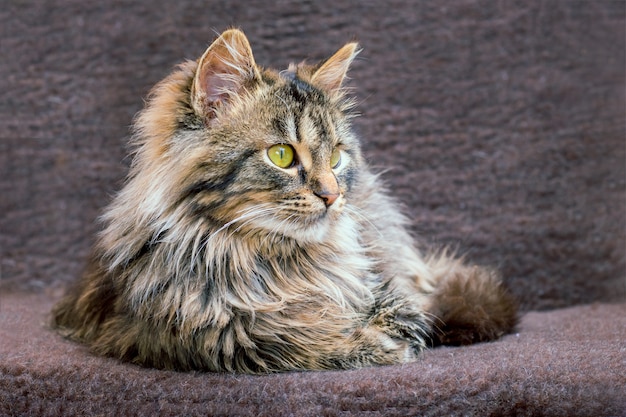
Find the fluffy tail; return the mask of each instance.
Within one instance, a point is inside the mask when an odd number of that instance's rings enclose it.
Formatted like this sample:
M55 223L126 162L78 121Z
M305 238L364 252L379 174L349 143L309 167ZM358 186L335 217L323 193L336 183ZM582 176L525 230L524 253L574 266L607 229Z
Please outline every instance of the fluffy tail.
M451 258L445 252L427 259L434 276L433 290L429 295L428 311L434 318L433 344L463 345L494 340L514 330L518 320L516 302L503 286L500 278L496 271L476 266L468 266L458 259Z

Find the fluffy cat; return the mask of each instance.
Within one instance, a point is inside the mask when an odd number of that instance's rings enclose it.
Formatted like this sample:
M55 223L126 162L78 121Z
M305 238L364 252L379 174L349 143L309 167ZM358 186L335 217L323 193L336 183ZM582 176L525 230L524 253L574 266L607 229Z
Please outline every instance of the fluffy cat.
M445 253L424 256L416 249L398 209L364 161L358 140L350 129L352 103L341 84L358 50L356 43L348 43L327 60L316 65L292 65L283 73L258 67L246 36L234 28L221 34L197 62L185 62L153 89L144 110L137 117L133 138L134 156L127 181L102 216L103 226L85 274L53 310L53 326L65 337L88 344L94 352L153 368L260 373L291 370L352 368L409 362L426 347L440 343L461 344L492 340L510 331L516 323L515 305L494 271L466 264Z

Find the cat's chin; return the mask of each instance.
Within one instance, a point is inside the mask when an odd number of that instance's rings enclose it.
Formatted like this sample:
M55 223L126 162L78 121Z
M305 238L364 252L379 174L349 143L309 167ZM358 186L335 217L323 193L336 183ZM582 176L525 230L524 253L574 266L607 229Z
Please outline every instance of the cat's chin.
M292 239L301 244L314 244L321 243L327 240L332 231L340 224L341 214L341 210L333 211L329 210L327 213L300 221L294 221L288 222L273 219L263 225L263 229L265 230L269 237L281 239L285 238Z
M257 219L254 223L255 228L264 230L262 231L270 241L281 240L286 238L291 239L301 244L318 244L326 241L336 228L340 227L343 216L343 209L345 205L345 200L341 197L333 206L328 208L324 207L316 211L312 211L304 215L300 213L296 216L292 214L283 214L286 218L274 215L266 216Z
M292 239L302 244L320 243L326 239L332 227L333 221L327 216L325 216L312 222L291 222L287 225L278 221L276 225L269 224L264 227L269 237L278 238L279 240L285 238Z
M328 218L324 218L313 225L304 226L299 230L294 232L290 237L295 240L299 242L304 244L319 243L323 242L329 234L332 225Z

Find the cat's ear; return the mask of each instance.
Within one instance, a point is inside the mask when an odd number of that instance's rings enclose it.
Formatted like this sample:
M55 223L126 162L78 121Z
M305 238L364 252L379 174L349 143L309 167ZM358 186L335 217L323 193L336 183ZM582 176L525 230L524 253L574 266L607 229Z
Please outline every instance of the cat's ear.
M250 45L244 33L236 29L231 29L224 32L205 52L199 60L191 91L191 103L196 113L209 118L214 116L216 108L227 103L253 81L261 78L255 63Z
M313 74L311 80L313 84L329 92L334 92L339 90L346 75L350 65L360 50L357 43L348 43L336 52L334 55L324 62L321 65Z

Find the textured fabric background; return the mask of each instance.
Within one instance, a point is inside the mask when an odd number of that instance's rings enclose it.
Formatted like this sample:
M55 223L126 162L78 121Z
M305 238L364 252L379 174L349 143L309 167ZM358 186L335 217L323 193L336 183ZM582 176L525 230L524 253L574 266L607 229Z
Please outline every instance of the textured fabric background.
M622 1L478 1L414 2L407 0L357 2L342 0L252 2L238 1L6 1L0 0L0 336L0 414L62 414L65 399L94 413L106 405L151 403L154 408L128 408L140 414L200 412L209 395L213 412L278 415L278 410L311 415L363 413L400 415L409 409L414 414L558 414L557 403L570 404L561 415L625 415L626 329L624 305L626 298L626 4ZM350 72L361 115L355 122L370 163L380 171L412 221L413 229L427 244L455 246L475 262L499 267L525 312L536 310L525 317L519 333L494 344L435 350L414 365L343 373L282 375L263 378L167 373L144 370L93 357L81 348L60 340L43 326L49 306L81 271L96 228L94 221L126 176L128 127L150 88L182 60L198 58L217 33L230 26L242 27L250 39L258 64L282 68L292 61L324 59L349 40L357 39L364 49ZM249 400L256 408L235 408ZM81 412L74 404L67 414Z
M349 40L358 39L364 50L350 72L362 116L356 122L371 164L380 170L414 222L414 228L427 243L455 245L477 262L499 266L525 308L550 308L597 300L616 300L625 295L625 195L624 5L623 1L581 2L445 2L415 2L283 1L251 5L246 2L99 2L66 0L43 2L7 2L0 12L3 57L0 63L0 241L3 284L24 289L60 288L80 273L95 228L94 221L126 173L125 145L130 124L149 89L183 59L197 59L219 31L235 24L249 36L258 64L283 68L290 62L325 58Z

